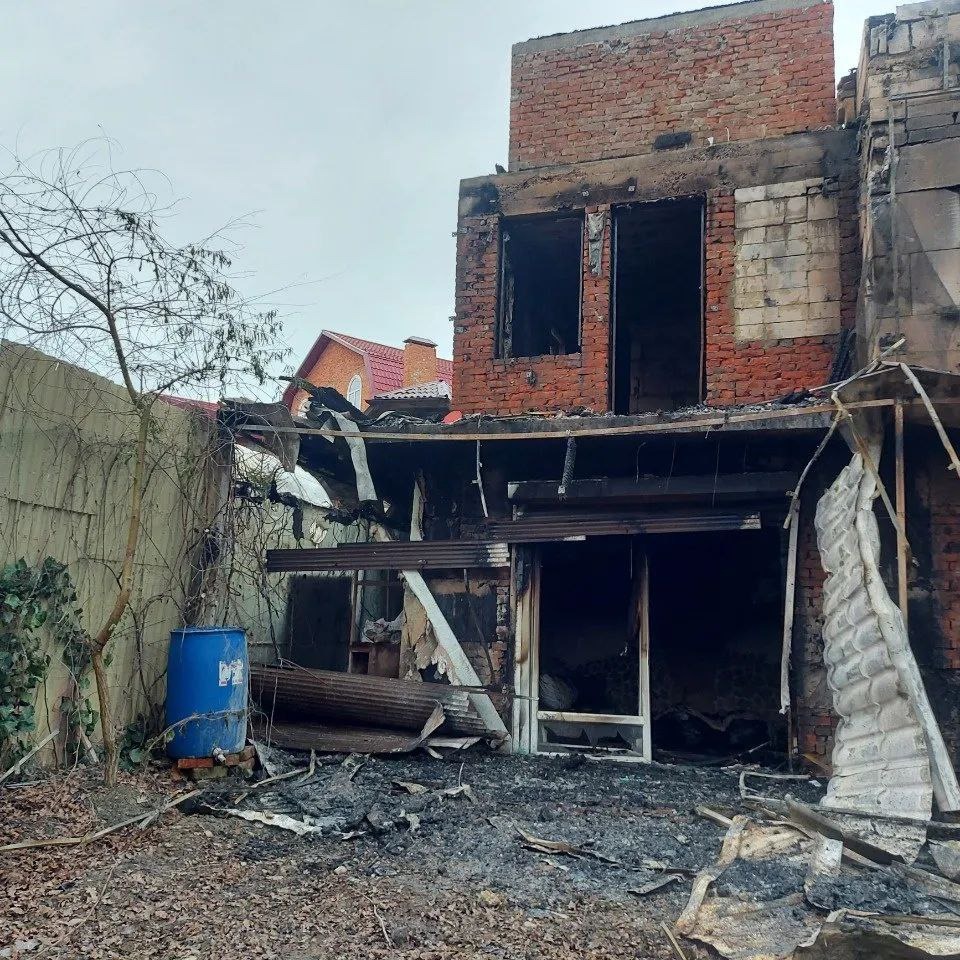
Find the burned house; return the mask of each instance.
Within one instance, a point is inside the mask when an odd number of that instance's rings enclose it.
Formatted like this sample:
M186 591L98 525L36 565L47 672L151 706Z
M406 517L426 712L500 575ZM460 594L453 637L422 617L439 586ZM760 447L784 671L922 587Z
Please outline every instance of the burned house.
M352 640L364 630L366 598L376 596L382 631L396 643L393 656L368 655L356 671L456 686L506 748L522 753L598 749L692 758L776 755L838 771L837 806L893 785L903 789L883 807L905 813L960 809L954 771L960 749L957 688L960 666L960 480L950 435L956 421L960 258L960 6L950 1L909 4L866 23L860 65L835 94L831 3L820 0L749 0L725 6L531 40L513 47L509 171L462 181L458 215L453 397L456 423L409 415L354 417L315 396L307 417L284 429L300 438L300 462L349 493L340 503L370 541L330 550L278 551L268 559L273 571L353 570Z

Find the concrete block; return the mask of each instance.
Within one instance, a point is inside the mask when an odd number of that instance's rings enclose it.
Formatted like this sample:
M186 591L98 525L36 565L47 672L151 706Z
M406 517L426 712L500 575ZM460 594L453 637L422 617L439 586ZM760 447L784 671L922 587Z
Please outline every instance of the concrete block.
M737 205L735 215L737 227L745 228L756 226L766 226L784 222L787 200L778 199L750 202Z
M811 250L813 241L809 239L799 238L786 241L783 252L785 256L800 256L808 254Z
M950 115L960 111L960 91L945 91L941 96L931 97L906 102L906 115L908 120L930 115Z
M839 331L839 320L820 319L814 320L806 319L799 321L790 320L768 325L769 337L779 339L793 339L804 337L827 335Z
M835 219L838 215L838 208L836 199L831 197L812 195L808 199L808 219L812 221L828 219Z
M771 184L766 186L767 198L772 199L786 198L803 195L807 192L807 186L804 180Z
M785 272L767 267L767 275L764 279L767 290L800 289L806 289L808 284L808 274L806 270L800 270Z
M836 232L832 233L827 232L811 238L809 245L809 250L811 254L818 255L820 254L839 253L839 237Z
M918 2L896 5L896 18L898 22L906 20L915 20L923 18L931 18L960 12L960 0L922 0Z
M870 31L869 42L870 57L887 53L887 29L885 23L872 28Z
M741 311L755 309L761 309L768 305L766 295L763 291L751 292L747 292L735 287L734 296L734 300L735 308Z
M808 275L808 287L809 299L811 303L829 300L839 300L841 293L841 283L839 269L833 271L827 270L813 270Z
M772 245L764 243L759 244L746 244L742 245L737 249L736 254L738 261L754 261L766 259L770 256L767 249Z
M764 293L768 288L768 282L766 276L757 276L753 277L737 277L734 281L734 288L736 292L741 292L745 294L760 293Z
M960 307L960 250L942 250L932 252L927 255L941 290L946 299L944 306Z
M751 187L735 189L734 197L736 204L767 200L767 187L763 185Z
M942 74L937 76L923 77L919 76L913 79L892 82L889 87L889 96L894 97L904 97L936 91L942 89Z
M787 224L782 228L784 232L784 239L790 240L807 239L812 235L811 226L808 220ZM777 228L767 228L768 231Z
M762 324L748 324L742 323L737 319L735 319L734 330L735 341L742 342L765 339L766 334L766 327Z
M778 228L772 227L752 227L743 229L736 230L736 242L740 245L744 245L761 244L770 238L768 231Z
M910 131L907 136L907 143L912 144L935 142L949 140L960 150L960 125L954 124L950 126L922 128Z
M779 224L762 228L765 232L765 241L769 242L780 241L785 241L788 237L788 226L784 224Z
M766 268L765 261L761 260L750 261L738 259L735 264L735 277L762 277L766 272Z
M801 196L787 198L785 202L785 216L786 222L795 222L807 219L808 207L808 198L805 194Z
M894 55L908 53L911 48L911 28L909 22L897 23L890 32L887 38L887 52Z
M960 184L960 151L955 143L946 140L942 141L905 146L901 149L897 170L896 184L898 193L917 190L955 187Z
M735 318L735 324L739 326L741 325L748 326L763 326L763 308L747 308L745 309L738 309Z
M787 289L769 290L761 299L765 302L761 305L783 307L804 304L808 302L809 298L808 288L802 287Z
M927 128L934 128L945 127L955 125L957 121L955 112L948 113L919 115L912 115L907 117L906 124L906 129L909 131Z
M808 304L808 317L812 320L834 320L839 323L841 314L840 305L838 301L822 301Z
M953 190L930 190L901 193L897 196L898 217L906 218L906 222L898 221L898 233L904 239L900 249L908 249L912 252L923 250L940 250L960 248L960 194Z

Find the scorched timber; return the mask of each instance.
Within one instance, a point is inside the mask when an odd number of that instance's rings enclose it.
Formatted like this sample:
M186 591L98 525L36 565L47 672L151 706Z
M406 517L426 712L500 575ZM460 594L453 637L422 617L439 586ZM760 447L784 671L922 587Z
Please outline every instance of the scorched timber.
M487 728L470 703L469 692L443 684L385 678L320 670L253 665L251 669L251 693L269 717L274 710L277 717L289 718L346 721L363 725L419 732L431 715L437 703L442 705L446 718L442 729L446 732L468 735L489 735Z

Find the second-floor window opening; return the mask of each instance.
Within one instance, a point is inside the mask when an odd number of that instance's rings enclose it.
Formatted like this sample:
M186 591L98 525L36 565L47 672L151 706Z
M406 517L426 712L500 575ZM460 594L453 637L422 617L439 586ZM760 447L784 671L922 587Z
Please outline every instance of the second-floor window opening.
M583 215L565 215L505 218L502 222L497 349L498 357L528 357L579 353L580 349L580 325L583 225Z
M704 255L704 205L701 197L686 197L670 200L622 205L614 209L614 268L612 353L610 367L611 407L614 413L625 414L678 409L701 402L703 394L704 304L703 279Z

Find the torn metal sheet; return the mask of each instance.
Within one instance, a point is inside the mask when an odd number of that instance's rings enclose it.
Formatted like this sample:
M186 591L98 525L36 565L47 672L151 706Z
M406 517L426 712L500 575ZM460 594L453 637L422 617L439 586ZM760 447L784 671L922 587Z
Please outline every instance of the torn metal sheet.
M835 710L840 718L833 753L833 774L823 806L839 809L929 820L934 792L941 810L958 810L960 794L943 739L931 709L906 634L902 617L886 590L879 572L879 531L872 504L877 494L876 480L858 452L819 502L816 515L818 545L827 577L824 588L824 657Z
M330 411L344 437L349 448L356 476L358 498L361 503L368 502L376 502L378 498L367 461L365 444L363 438L355 435L359 432L358 424L337 411Z

